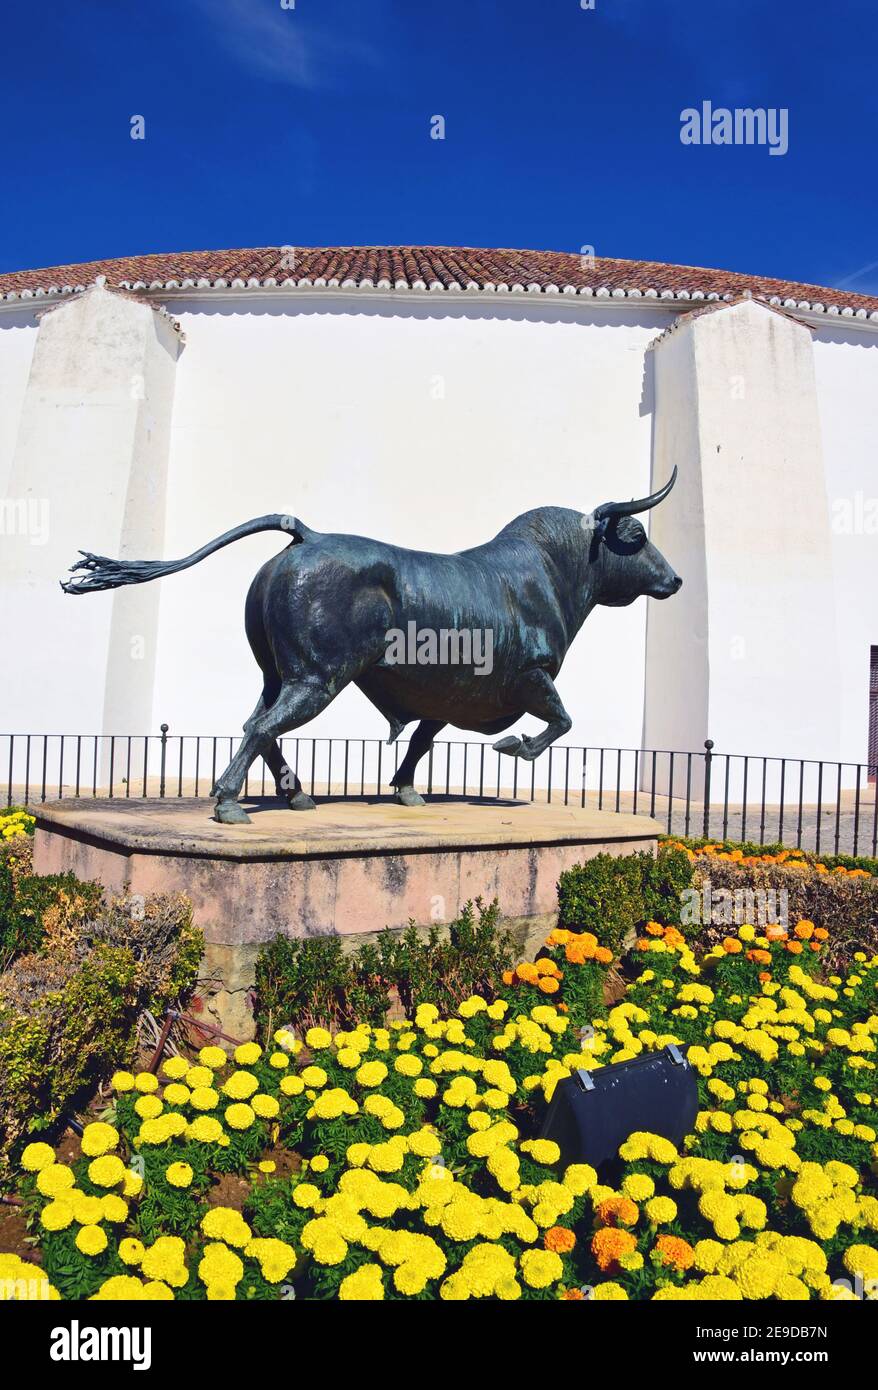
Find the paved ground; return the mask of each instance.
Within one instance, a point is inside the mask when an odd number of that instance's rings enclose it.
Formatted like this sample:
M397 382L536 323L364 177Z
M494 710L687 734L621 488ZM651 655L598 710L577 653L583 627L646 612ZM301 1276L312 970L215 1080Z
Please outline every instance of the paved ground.
M782 816L778 805L766 805L764 812L758 799L748 805L745 815L740 806L730 806L725 813L721 804L711 808L708 833L715 838L742 839L769 844L777 842L823 852L874 855L878 852L878 824L875 813L875 787L863 785L858 814L853 792L843 792L838 810L834 800L823 804L819 818L816 805L802 806L800 828L798 803L786 805ZM653 814L666 832L699 836L703 833L703 809L700 803L690 802L688 817L684 800L674 799L668 820L668 798L656 796ZM639 792L636 801L631 791L604 790L602 810L649 816L651 809L650 794ZM192 797L195 787L190 779L167 785L168 800ZM159 797L159 780L150 778L146 787L150 799ZM589 790L585 807L598 810L598 794ZM580 805L580 794L570 787L567 804L571 807ZM552 806L564 806L564 789L552 793ZM12 786L11 802L22 802L24 787ZM53 786L46 791L46 800L57 800L59 787ZM445 795L427 798L434 807L448 802ZM363 805L375 804L374 788L368 789ZM261 779L254 778L250 789L258 795L262 790ZM73 798L74 787L66 784L62 789L64 799ZM32 805L38 805L40 789L31 787ZM546 792L536 788L536 802L545 802ZM501 798L512 799L512 788L503 788ZM317 799L326 794L326 787L316 786ZM86 804L92 800L90 789L80 800ZM340 795L342 787L333 783L332 794ZM526 799L527 792L519 786L519 800ZM124 792L116 798L121 806L125 802ZM106 789L97 788L98 797L106 796ZM485 798L480 804L491 805L492 796ZM452 793L460 796L460 789L452 789ZM198 791L204 796L203 782Z

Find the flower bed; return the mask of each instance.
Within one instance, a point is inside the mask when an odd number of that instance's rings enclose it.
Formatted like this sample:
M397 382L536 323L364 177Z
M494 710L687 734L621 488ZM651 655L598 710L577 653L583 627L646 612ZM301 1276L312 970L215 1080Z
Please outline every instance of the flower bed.
M20 1190L39 1242L43 1273L60 1297L220 1300L280 1298L333 1299L826 1299L863 1297L878 1276L878 1149L875 1126L878 959L859 955L843 973L820 980L824 932L803 921L789 936L742 927L699 959L678 929L650 923L633 952L625 997L610 1006L594 1003L612 965L594 933L552 932L539 959L510 973L498 998L469 997L450 1018L422 1002L411 1019L335 1032L313 1026L302 1040L280 1028L264 1051L255 1043L164 1060L159 1073L122 1071L113 1078L113 1106L85 1129L80 1154L67 1163L41 1142L24 1148ZM686 1045L699 1076L700 1112L681 1149L652 1134L632 1133L611 1172L561 1163L556 1145L537 1138L548 1098L565 1075L659 1049L671 1041ZM0 1257L0 1276L28 1281L36 1272L15 1257ZM229 1174L246 1178L239 1202L227 1201Z

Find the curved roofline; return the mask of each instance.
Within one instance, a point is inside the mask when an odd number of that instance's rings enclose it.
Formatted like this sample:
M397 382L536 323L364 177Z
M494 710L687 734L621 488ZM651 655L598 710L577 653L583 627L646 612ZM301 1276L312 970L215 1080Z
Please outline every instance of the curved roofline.
M674 303L728 300L749 296L786 309L878 322L878 297L848 291L718 269L596 257L565 252L432 246L295 247L285 246L150 254L100 260L0 274L0 300L13 304L23 301L54 299L81 292L102 275L108 287L144 294L186 291L353 290L561 295L600 299L657 300Z

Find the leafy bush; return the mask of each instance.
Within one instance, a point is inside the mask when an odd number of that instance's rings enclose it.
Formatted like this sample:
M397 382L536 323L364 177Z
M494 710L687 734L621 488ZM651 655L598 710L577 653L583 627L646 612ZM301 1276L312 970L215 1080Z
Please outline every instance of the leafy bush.
M376 941L346 952L340 936L294 938L278 935L261 950L256 960L256 1014L259 1028L267 1037L279 1025L300 1027L323 1026L334 1028L352 1027L358 1020L381 1025L391 1005L391 989L395 989L400 1002L409 1018L421 1002L432 1002L448 1010L476 991L498 989L503 973L516 958L511 934L498 928L499 909L496 902L488 905L467 903L458 919L444 928L432 927L425 937L412 923L401 935L385 929Z
M819 871L813 863L791 861L781 864L761 864L742 867L732 861L706 857L697 859L694 869L693 886L703 895L708 883L713 897L720 891L758 893L761 901L782 901L777 895L787 893L787 922L792 929L800 919L819 923L831 932L831 941L827 967L847 962L858 949L873 955L878 949L878 878L841 875ZM727 923L706 923L698 929L706 944L717 941L729 932Z
M48 880L26 875L15 881L11 902L6 895L7 920L25 924L21 930L39 933L39 949L20 954L0 975L0 1174L12 1149L29 1131L47 1128L84 1102L93 1088L135 1046L137 1018L145 1006L161 1012L194 985L204 940L192 924L191 909L184 898L114 899L102 905L100 885L79 883L71 874Z
M671 849L654 856L645 851L618 857L603 853L562 873L558 884L559 928L591 932L615 954L620 954L631 941L637 928L647 921L654 920L666 925L680 925L682 892L692 883L692 866L685 852Z
M32 873L32 841L24 835L5 841L0 849L0 974L19 956L39 948L46 930L73 929L100 905L103 890L100 884L80 882L72 873L38 877Z
M447 927L447 935L438 927L431 928L425 939L412 924L400 937L386 930L379 939L378 956L381 973L396 989L407 1016L412 1018L419 1003L434 1003L443 1011L451 1012L465 999L474 994L496 994L504 972L514 963L515 951L511 934L498 928L500 913L497 900L486 906L477 900L465 905L459 918Z

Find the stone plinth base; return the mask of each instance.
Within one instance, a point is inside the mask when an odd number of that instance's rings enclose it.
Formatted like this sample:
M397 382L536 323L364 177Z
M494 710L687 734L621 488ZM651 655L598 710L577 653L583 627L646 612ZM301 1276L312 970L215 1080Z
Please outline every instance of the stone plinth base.
M310 812L291 812L274 801L245 801L251 825L223 826L212 820L212 802L205 799L71 801L43 805L36 813L35 869L43 874L71 871L84 880L99 880L111 891L186 893L206 937L206 966L221 978L223 988L215 1003L228 1031L242 1035L246 1025L245 995L253 980L253 961L259 946L279 932L299 937L335 932L359 942L386 927L402 929L412 920L420 926L452 921L469 898L498 899L507 924L515 930L523 950L555 922L557 880L562 871L602 851L618 855L655 848L659 825L646 817L557 805L436 798L423 808L404 808L389 800L329 800Z

